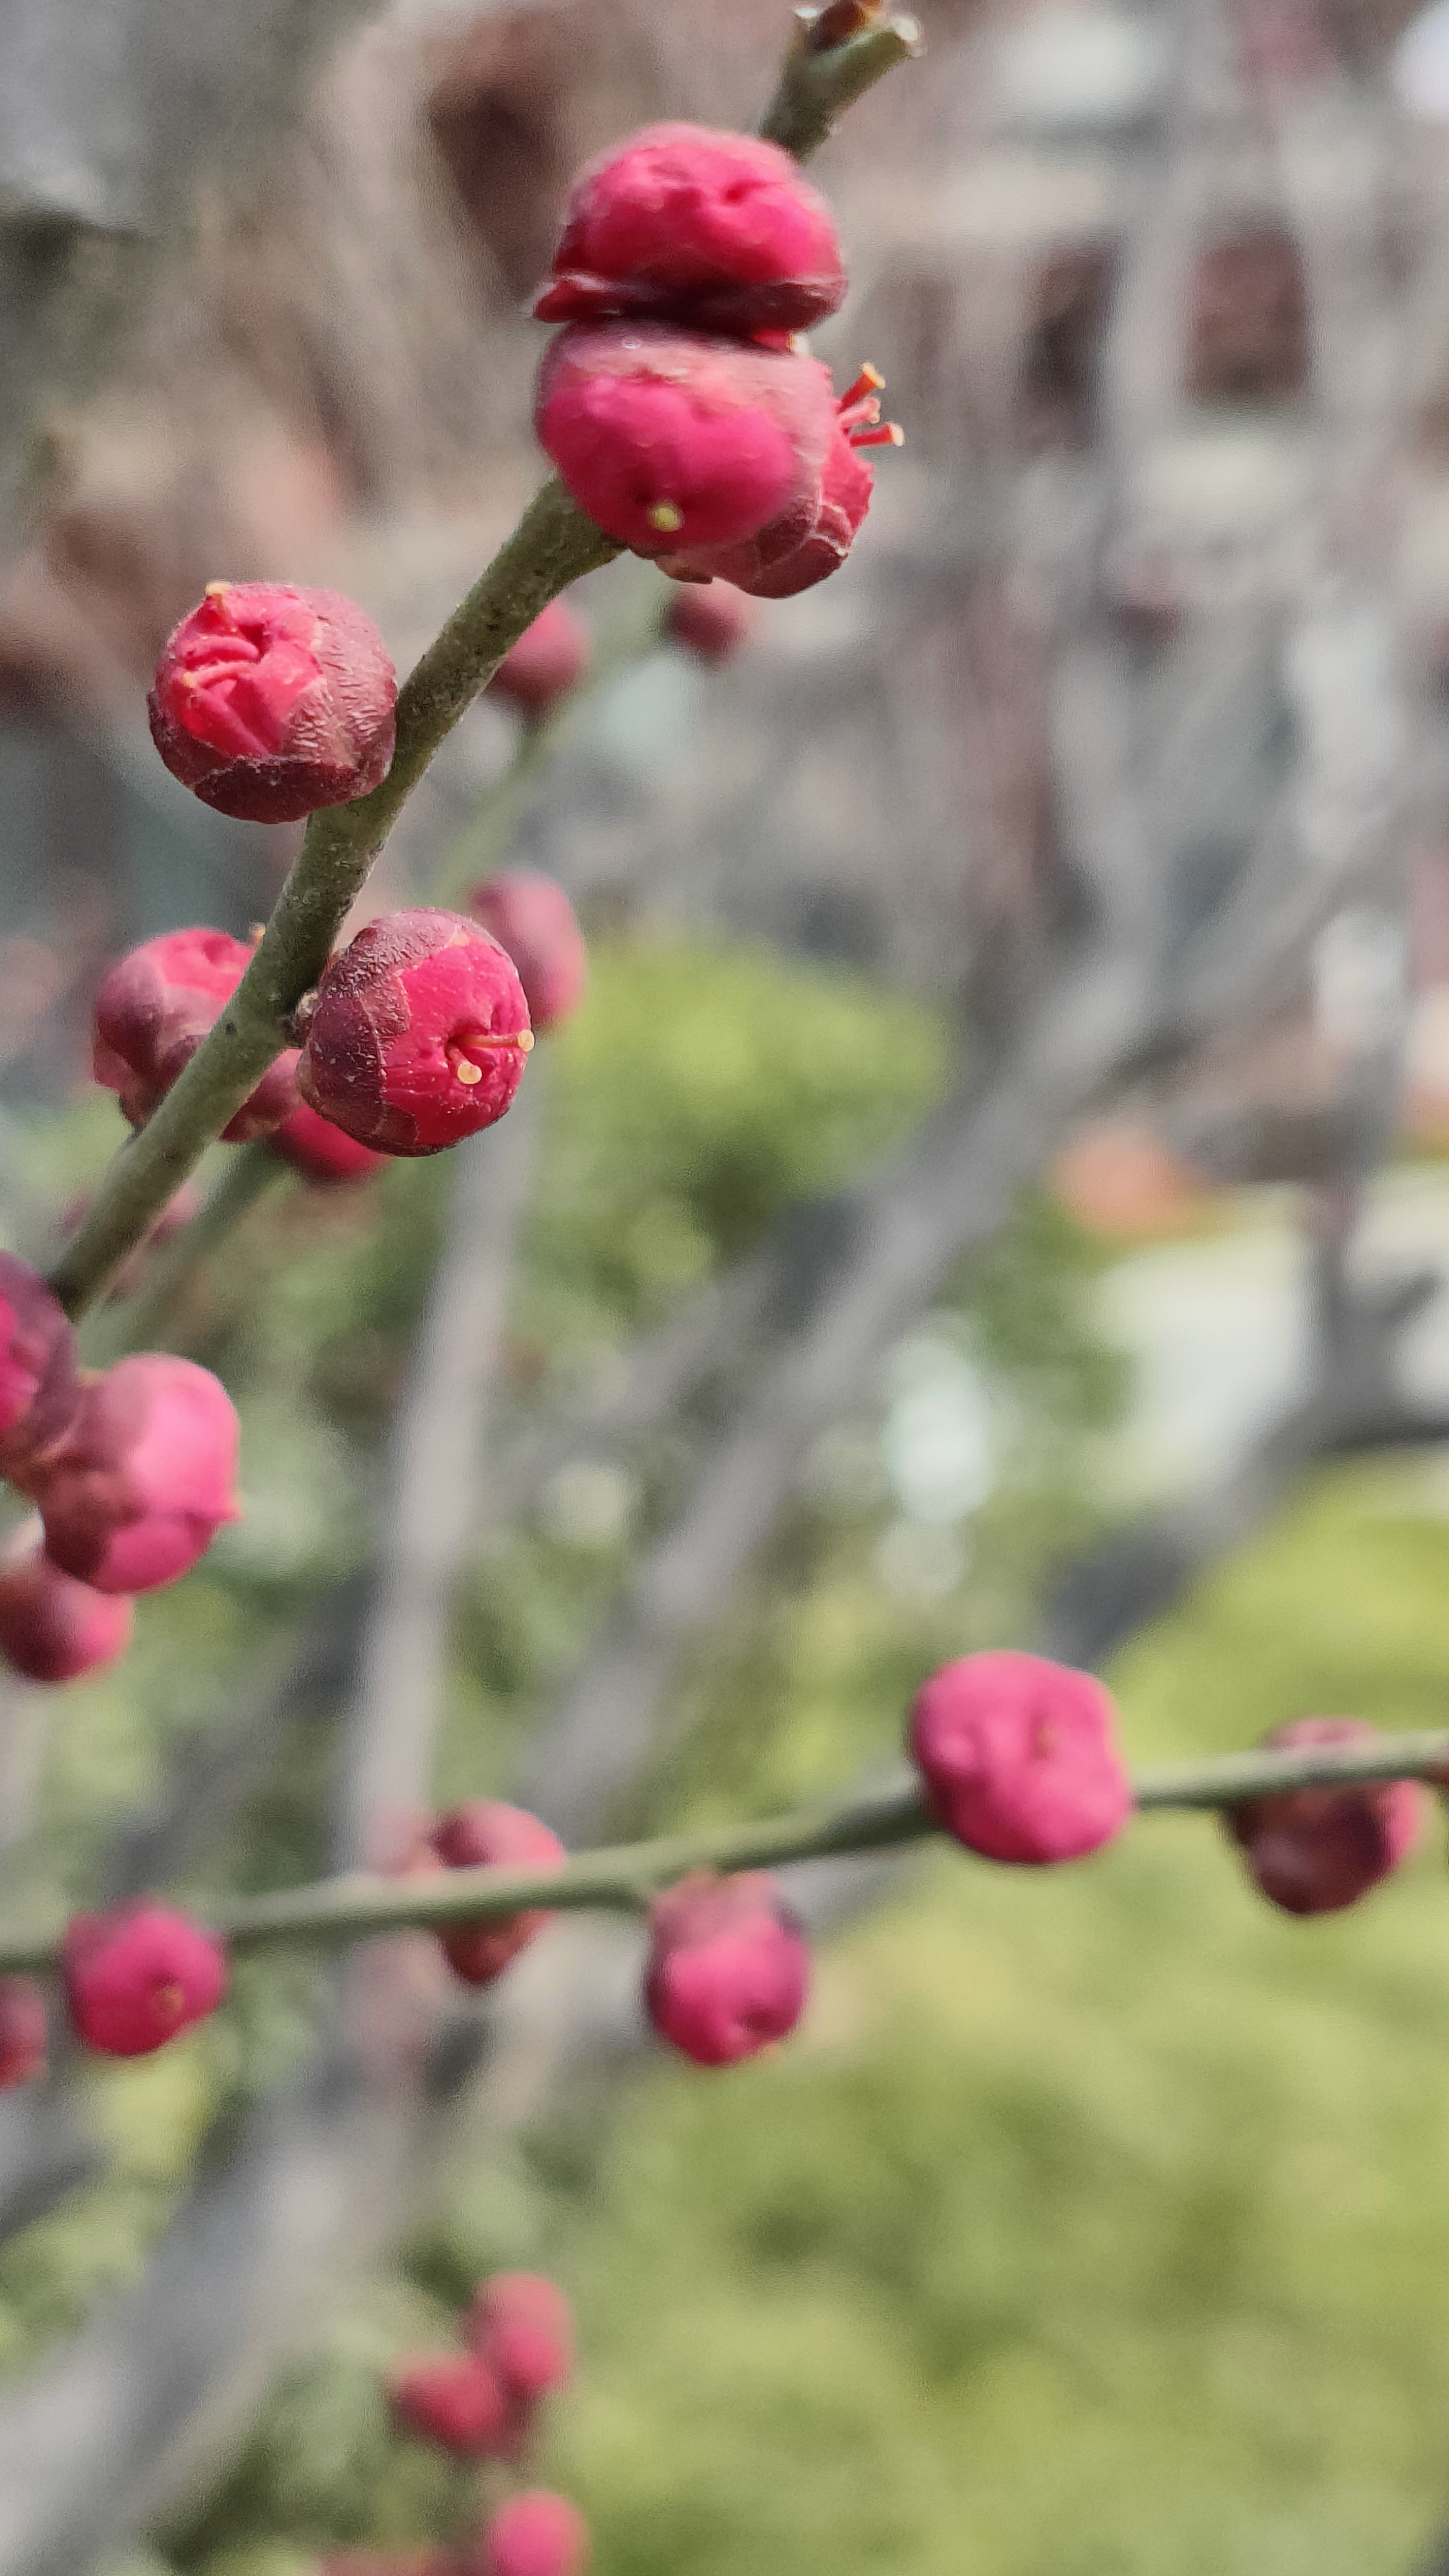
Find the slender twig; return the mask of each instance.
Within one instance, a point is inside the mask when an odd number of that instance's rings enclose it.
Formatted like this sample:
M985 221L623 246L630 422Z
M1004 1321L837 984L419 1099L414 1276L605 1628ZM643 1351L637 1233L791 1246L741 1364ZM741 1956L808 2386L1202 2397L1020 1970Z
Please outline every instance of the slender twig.
M926 1838L939 1831L918 1784L911 1780L837 1806L579 1854L557 1871L454 1870L424 1878L348 1873L314 1884L224 1902L207 1909L211 1926L237 1949L284 1941L345 1942L386 1932L496 1919L532 1908L637 1910L661 1889L696 1870L740 1871L877 1850ZM1251 1751L1144 1771L1133 1782L1138 1811L1227 1809L1274 1792L1412 1778L1440 1781L1449 1769L1449 1730L1382 1737L1363 1746ZM0 1939L0 1972L41 1969L55 1962L59 1936L48 1933Z
M877 0L835 0L835 5L797 10L796 36L785 61L776 93L760 125L761 134L803 161L827 140L841 113L892 68L921 51L921 33L913 17L884 14Z

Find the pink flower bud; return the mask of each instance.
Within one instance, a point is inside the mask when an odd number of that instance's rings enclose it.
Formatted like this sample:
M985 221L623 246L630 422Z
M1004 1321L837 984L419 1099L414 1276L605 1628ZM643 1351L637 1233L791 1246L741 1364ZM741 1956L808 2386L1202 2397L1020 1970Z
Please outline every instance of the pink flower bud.
M133 1126L142 1126L182 1071L236 989L253 955L251 949L223 932L199 926L165 934L136 947L109 969L96 995L93 1067L95 1081L117 1093L122 1111ZM268 1132L296 1105L295 1050L280 1055L223 1131L224 1142L239 1143Z
M0 2090L10 2089L29 2081L44 2070L47 2053L47 2019L44 1997L38 1984L27 1976L0 1977Z
M392 913L368 924L325 969L312 1011L296 1079L308 1104L357 1140L390 1155L421 1156L442 1150L501 1118L513 1099L533 1042L526 1002L516 971L499 943L481 927L452 912L420 908Z
M536 432L575 500L605 533L642 555L735 544L792 510L815 511L826 453L837 429L828 370L794 350L691 336L644 323L568 328L551 343L540 370L535 415Z
M1396 1868L1415 1845L1423 1818L1423 1796L1417 1782L1401 1780L1278 1791L1227 1811L1224 1821L1259 1889L1270 1901L1294 1915L1309 1915L1348 1907ZM1367 1721L1338 1717L1309 1717L1283 1725L1264 1737L1265 1746L1283 1748L1372 1744L1378 1731Z
M543 2276L526 2273L499 2273L483 2283L475 2294L464 2321L464 2336L470 2347L497 2372L519 2400L535 2402L568 2379L574 2360L574 2329L569 2301L555 2283Z
M745 540L730 545L696 547L659 554L660 569L683 582L715 577L754 597L781 598L796 595L840 569L867 514L873 489L873 470L858 450L867 445L902 443L899 427L881 422L877 391L883 380L868 366L841 400L816 487Z
M544 2490L532 2490L510 2497L492 2517L484 2533L481 2553L470 2562L477 2576L583 2576L591 2554L588 2528L577 2508L559 2494Z
M614 315L645 317L745 335L764 329L801 330L836 310L846 291L841 249L830 208L783 149L752 137L684 123L654 124L585 165L574 181L550 282L535 301L535 315L546 321L575 321Z
M134 1605L129 1595L104 1595L56 1567L39 1547L0 1569L0 1656L13 1669L38 1682L56 1684L111 1667L127 1649L134 1624Z
M474 2353L421 2356L404 2365L389 2382L389 2401L395 2424L465 2459L511 2456L518 2440L517 2416L508 2392L498 2375Z
M67 1925L62 1945L61 1970L71 2021L87 2045L108 2055L129 2056L152 2052L216 2009L227 1988L227 1965L223 1945L188 1917L149 1898L107 1914L76 1916Z
M432 1852L449 1868L493 1867L540 1872L562 1867L568 1856L558 1838L533 1815L496 1800L471 1800L441 1817L430 1838ZM444 1954L460 1978L473 1985L489 1984L552 1919L547 1911L528 1910L497 1920L450 1926L439 1935Z
M365 1180L386 1167L389 1157L365 1146L304 1103L299 1103L273 1132L270 1141L273 1152L310 1182L325 1186Z
M364 612L338 593L263 583L216 583L174 631L164 649L148 704L153 740L170 772L214 809L240 819L274 824L365 795L385 777L394 747L395 674L379 633Z
M659 2033L700 2064L723 2065L752 2055L793 2028L803 2010L809 1979L809 1953L800 1925L765 1872L751 1872L724 1878L705 1870L689 1876L654 1900L650 1915L652 1948L645 1989L648 2014Z
M167 1354L130 1356L83 1387L74 1417L34 1489L46 1534L46 1553L63 1571L104 1593L145 1592L177 1580L203 1555L221 1525L240 1516L234 1490L239 1436L236 1412L216 1377L194 1363Z
M582 999L587 979L587 951L572 905L562 887L542 872L518 869L498 873L476 885L467 898L468 910L506 950L520 978L534 1032L543 1033L573 1014Z
M506 700L530 718L541 719L585 674L593 652L589 630L563 599L555 599L545 608L509 650L488 685L486 693Z
M738 588L726 581L712 579L681 584L666 612L663 632L672 641L708 663L726 660L748 643L754 631L756 616L751 604Z
M1067 1860L1091 1852L1119 1832L1133 1807L1131 1785L1116 1749L1114 1703L1094 1677L1034 1655L998 1649L944 1665L916 1695L911 1722L911 1748L927 1782L932 1811L945 1829L975 1852L1001 1861L1039 1863Z
M14 1255L0 1252L0 1471L27 1490L23 1480L36 1457L61 1434L77 1400L74 1332L62 1308L38 1272Z

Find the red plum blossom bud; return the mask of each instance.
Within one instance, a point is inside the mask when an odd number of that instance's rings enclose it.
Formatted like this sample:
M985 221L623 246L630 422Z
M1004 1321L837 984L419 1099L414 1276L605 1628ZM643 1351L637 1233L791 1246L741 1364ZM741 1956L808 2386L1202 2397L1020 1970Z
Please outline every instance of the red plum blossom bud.
M227 1990L227 1967L223 1945L189 1918L148 1898L109 1914L72 1917L62 1943L61 1970L70 2017L80 2037L94 2050L129 2057L153 2051L214 2010Z
M583 677L592 656L592 642L586 625L561 598L548 604L506 654L486 689L488 694L508 701L531 719L541 719Z
M47 2018L43 1992L33 1979L22 1976L0 1978L0 2091L26 2083L44 2070L47 2052Z
M1113 1838L1125 1823L1133 1805L1130 1783L1115 1746L1115 1704L1094 1677L1034 1655L997 1649L944 1665L916 1695L911 1722L911 1748L927 1782L931 1809L945 1830L978 1854L1007 1862L1046 1863L1080 1857Z
M500 2273L483 2283L475 2294L464 2321L464 2336L470 2347L497 2372L519 2400L535 2402L568 2379L574 2360L574 2329L569 2301L555 2283L543 2276L526 2273Z
M357 1140L389 1155L419 1156L438 1152L498 1120L511 1104L533 1042L527 1006L517 973L502 947L480 926L451 911L417 908L389 914L368 924L325 970L311 1009L297 1080L307 1104Z
M402 2366L389 2383L389 2402L396 2425L465 2459L509 2457L516 2447L519 2429L514 2405L500 2377L473 2353L420 2356Z
M235 991L251 959L252 949L222 931L198 927L165 934L138 946L110 967L95 997L93 1068L95 1081L117 1093L121 1109L133 1126L142 1126L188 1062ZM239 1143L269 1132L296 1105L294 1049L279 1056L222 1133L226 1142Z
M568 328L551 343L540 370L535 415L537 434L576 502L607 534L641 554L736 544L792 510L814 511L827 450L838 429L827 369L800 353L726 340L703 338L650 325L608 324Z
M324 1186L363 1181L385 1167L390 1158L364 1145L304 1103L299 1103L273 1132L270 1141L272 1151L307 1180Z
M467 1801L441 1818L430 1836L431 1851L449 1868L495 1867L540 1872L562 1867L568 1855L557 1837L533 1815L496 1800ZM491 1983L552 1918L545 1910L527 1910L499 1920L450 1926L439 1935L445 1956L462 1980L476 1986Z
M367 615L341 594L265 583L216 583L174 631L163 652L148 705L153 739L168 770L207 804L233 818L272 823L296 820L319 808L360 798L381 782L393 757L396 678L381 637Z
M481 2551L469 2555L469 2576L583 2576L591 2554L588 2528L577 2508L562 2496L547 2490L529 2490L509 2498L492 2517L483 2535Z
M587 951L573 907L561 886L543 873L520 869L501 872L477 884L467 898L468 910L506 950L519 976L534 1032L543 1033L571 1015L581 1002L587 979Z
M667 638L709 664L728 659L751 639L757 618L749 600L730 582L710 579L681 585L669 603L663 627Z
M809 1954L801 1927L765 1872L720 1877L706 1871L692 1874L656 1899L650 1912L651 1952L645 1991L649 2017L660 2034L700 2064L723 2065L747 2057L792 2030L802 2012L808 1988Z
M780 598L796 595L840 569L867 514L873 489L873 470L858 451L864 446L903 443L898 426L881 422L878 392L883 380L868 366L841 400L816 487L742 542L677 550L659 554L660 569L685 583L717 578L754 597Z
M23 1487L28 1468L62 1432L77 1399L74 1334L67 1317L40 1274L16 1256L0 1252L0 1471Z
M0 1566L0 1659L33 1681L55 1684L107 1669L120 1659L131 1639L135 1606L127 1594L106 1595L65 1573L38 1547L16 1561Z
M1295 1789L1270 1794L1229 1810L1223 1819L1260 1891L1280 1908L1298 1916L1348 1907L1398 1866L1417 1842L1423 1815L1423 1795L1416 1782L1404 1780ZM1373 1744L1377 1730L1367 1721L1338 1717L1311 1717L1288 1723L1265 1736L1265 1746L1289 1749Z
M651 126L585 165L574 181L550 280L534 303L537 319L575 321L614 315L650 318L746 335L765 329L795 331L837 310L846 285L838 233L829 207L782 148L749 136L678 122Z
M34 1490L46 1533L46 1554L67 1573L104 1593L143 1592L168 1584L189 1570L206 1551L220 1526L240 1516L234 1489L239 1435L236 1412L218 1380L199 1365L167 1354L130 1356L83 1387L74 1417Z

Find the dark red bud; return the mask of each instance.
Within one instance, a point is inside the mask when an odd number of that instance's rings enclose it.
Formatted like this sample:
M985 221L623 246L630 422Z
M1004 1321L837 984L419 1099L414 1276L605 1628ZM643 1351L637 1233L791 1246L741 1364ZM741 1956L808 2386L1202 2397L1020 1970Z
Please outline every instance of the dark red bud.
M526 1002L516 971L500 944L478 925L453 912L419 908L390 914L369 923L323 972L296 1077L308 1105L360 1142L389 1155L420 1156L440 1151L496 1121L511 1104L533 1042Z
M476 885L467 899L468 910L506 950L518 973L535 1033L544 1033L574 1013L582 999L587 980L587 950L568 894L552 878L534 871L517 869L498 873Z
M793 2028L803 2010L809 1982L809 1952L801 1927L765 1872L751 1872L723 1878L706 1871L691 1875L656 1899L650 1911L651 1954L646 1983L646 2005L656 2030L702 2065L724 2065L752 2055Z
M475 1800L460 1805L441 1818L430 1836L431 1850L449 1868L491 1867L543 1871L562 1867L568 1855L556 1836L533 1815L499 1801ZM452 1926L440 1933L441 1946L451 1966L464 1981L478 1986L491 1983L551 1919L545 1910L529 1910L498 1920Z
M376 787L387 773L394 745L395 675L378 630L360 608L338 593L266 583L216 583L172 635L163 652L148 703L153 740L171 773L217 811L260 823L296 820L319 808L354 799Z
M1401 1780L1291 1790L1267 1795L1227 1811L1224 1821L1260 1891L1284 1911L1305 1916L1348 1907L1390 1874L1412 1850L1421 1829L1424 1801L1417 1782ZM1288 1749L1373 1744L1378 1732L1368 1721L1337 1717L1310 1717L1285 1724L1264 1737L1265 1746Z

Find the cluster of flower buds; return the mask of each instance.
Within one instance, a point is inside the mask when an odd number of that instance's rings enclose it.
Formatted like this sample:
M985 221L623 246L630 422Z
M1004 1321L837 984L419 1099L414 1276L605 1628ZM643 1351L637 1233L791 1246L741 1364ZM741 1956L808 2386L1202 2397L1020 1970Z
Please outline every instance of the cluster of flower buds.
M829 208L782 149L757 139L685 124L654 125L585 167L575 182L552 272L534 307L538 318L564 323L540 369L535 411L537 434L574 498L607 534L684 582L723 580L758 596L783 597L811 586L842 563L869 507L873 474L860 449L900 441L900 430L880 420L880 379L868 368L838 403L828 373L793 336L838 308L846 285L839 239Z
M518 2272L496 2274L479 2285L462 2320L462 2350L416 2355L400 2365L389 2382L390 2409L397 2428L467 2461L492 2460L518 2465L537 2429L543 2402L565 2383L573 2369L575 2342L570 2304L556 2284L542 2275ZM534 2488L512 2496L494 2512L480 2532L438 2556L439 2571L452 2576L582 2576L590 2550L583 2517L564 2497ZM326 2563L337 2571L359 2569L359 2560L335 2559Z
M72 1917L61 1945L60 1976L69 2023L84 2045L102 2054L127 2057L151 2053L212 2013L226 1993L227 1963L223 1944L189 1917L148 1897L103 1914ZM0 2090L26 2083L44 2071L47 2043L46 2005L40 1986L28 1976L0 1977Z
M234 1408L215 1376L190 1361L161 1354L132 1355L101 1374L77 1368L73 1329L40 1275L13 1255L0 1254L0 1473L39 1509L42 1539L23 1532L0 1567L0 1655L31 1679L54 1683L106 1668L123 1652L131 1630L131 1596L170 1584L197 1562L223 1524L235 1518L238 1427Z

